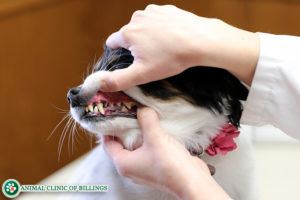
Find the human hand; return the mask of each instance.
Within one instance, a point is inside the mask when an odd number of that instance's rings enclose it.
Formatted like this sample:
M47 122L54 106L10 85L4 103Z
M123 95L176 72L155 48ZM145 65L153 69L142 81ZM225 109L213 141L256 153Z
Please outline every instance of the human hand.
M119 91L137 85L161 79L178 74L189 67L202 65L203 66L211 66L223 68L228 70L244 82L250 84L252 80L256 66L259 53L259 40L257 34L249 32L236 28L225 23L220 20L200 17L171 5L164 6L148 5L144 11L136 11L132 16L131 21L117 32L112 34L106 41L107 46L111 48L117 48L122 47L130 50L134 57L134 61L132 65L125 69L113 71L105 76L101 85L101 90L106 91Z
M143 135L143 142L142 146L133 151L126 150L122 145L110 136L104 136L103 141L104 149L111 158L117 169L119 174L130 179L135 183L160 189L171 193L182 199L230 199L226 193L222 189L213 179L207 166L202 160L197 157L193 156L178 142L167 134L165 132L160 125L158 117L155 111L149 108L142 108L138 110L138 119Z

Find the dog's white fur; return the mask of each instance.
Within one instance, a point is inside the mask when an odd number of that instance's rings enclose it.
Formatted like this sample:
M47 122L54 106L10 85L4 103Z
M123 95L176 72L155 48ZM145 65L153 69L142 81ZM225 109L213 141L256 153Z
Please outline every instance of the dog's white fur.
M226 124L227 118L223 115L215 114L204 108L197 107L180 98L167 101L163 101L149 96L145 96L138 87L133 87L124 91L125 93L144 105L153 108L158 113L162 127L169 134L187 147L197 149L199 144L205 149L210 143L210 138L214 137L219 131L222 125ZM115 200L119 199L138 200L150 200L156 199L163 200L176 199L172 195L150 188L137 185L133 183L129 180L120 176L100 145L83 161L83 162L70 181L70 184L105 184L109 186L109 192L105 193L63 194L62 199L82 199L89 200L96 199ZM229 153L225 156L218 155L213 157L206 155L202 156L204 161L215 166L216 170L214 177L217 181L233 199L250 200L258 199L256 188L254 182L254 167L252 147L247 137L242 134L235 140L238 146L236 150ZM103 122L91 122L81 121L79 117L84 108L71 108L71 112L74 119L84 128L95 134L100 138L102 134L114 135L120 138L124 145L128 148L133 148L141 143L141 138L140 129L136 119L132 119L119 117ZM107 72L100 71L90 75L85 81L82 86L81 93L86 94L94 93L99 90L102 76Z

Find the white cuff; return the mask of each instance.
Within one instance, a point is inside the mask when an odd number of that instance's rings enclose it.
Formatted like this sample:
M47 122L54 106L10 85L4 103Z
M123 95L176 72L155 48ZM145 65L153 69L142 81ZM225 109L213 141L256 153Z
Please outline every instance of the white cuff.
M243 123L251 125L256 125L271 124L294 137L300 138L300 134L298 130L298 124L300 121L300 37L291 36L275 35L263 33L259 33L260 41L260 54L256 70L247 100L244 106L244 110L241 121Z

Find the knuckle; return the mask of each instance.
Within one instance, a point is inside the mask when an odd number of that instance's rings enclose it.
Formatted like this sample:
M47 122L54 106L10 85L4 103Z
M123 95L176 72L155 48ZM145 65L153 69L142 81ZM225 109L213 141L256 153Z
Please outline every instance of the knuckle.
M144 17L144 15L145 15L143 11L139 10L135 11L132 15L132 20L135 20L133 19Z
M119 166L117 169L119 174L124 177L128 177L128 169L127 168L123 166Z
M122 37L123 37L125 41L129 42L133 36L135 32L136 33L139 32L143 27L143 25L141 24L137 24L131 23L129 24L128 24L124 26L120 29L120 33Z
M128 25L123 26L120 30L121 31L119 31L123 38L127 39L130 34L130 26Z
M210 18L210 20L212 23L219 24L222 22L220 19L216 18Z
M164 5L165 9L166 8L172 9L177 8L176 6L172 5L167 4L169 5Z
M134 31L132 30L131 25L126 25L124 26L119 30L119 34L122 41L122 47L128 49L130 46L133 36ZM119 81L121 81L115 78L113 78L113 81L109 84L112 85L114 87L118 87L119 85Z
M126 33L129 28L128 29L129 25L127 25L129 24L125 25L121 28L119 32L122 34Z
M149 10L148 11L152 10L156 10L159 6L158 6L154 4L150 4L146 6L145 10Z

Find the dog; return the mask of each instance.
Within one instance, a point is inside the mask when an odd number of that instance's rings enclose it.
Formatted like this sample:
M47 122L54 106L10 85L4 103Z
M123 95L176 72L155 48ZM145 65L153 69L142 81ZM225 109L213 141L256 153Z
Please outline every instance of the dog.
M254 163L252 147L248 137L240 133L237 129L240 125L240 120L243 109L243 101L247 100L248 88L229 72L220 68L197 66L190 68L179 74L166 79L132 87L120 92L108 93L102 92L100 88L102 77L111 71L126 68L135 60L129 51L122 48L114 50L104 46L104 54L94 66L93 71L80 86L70 89L67 96L70 107L71 115L79 125L101 140L101 135L112 135L119 139L123 144L125 148L132 150L140 146L142 142L141 131L137 121L137 109L141 106L149 106L158 113L161 125L166 132L181 143L191 152L200 152L205 149L205 154L201 157L205 162L214 166L216 170L214 178L234 200L257 200L258 196L255 181ZM128 179L120 176L109 158L105 153L100 143L81 164L69 181L70 184L87 184L108 185L110 191L103 193L69 193L61 195L61 199L77 199L94 200L98 199L113 200L154 200L167 200L176 199L176 197L163 191L135 184Z

